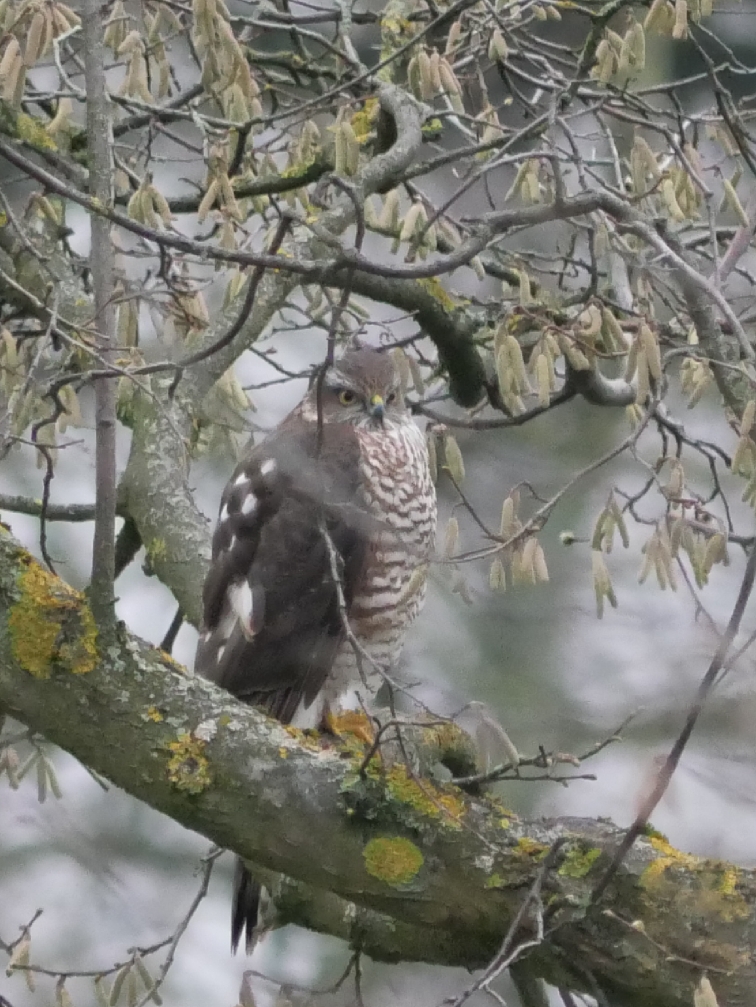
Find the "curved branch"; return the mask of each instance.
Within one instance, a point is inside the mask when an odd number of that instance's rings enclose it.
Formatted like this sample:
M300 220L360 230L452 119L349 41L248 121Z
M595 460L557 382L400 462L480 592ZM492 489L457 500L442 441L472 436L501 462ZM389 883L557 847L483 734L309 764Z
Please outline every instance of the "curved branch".
M576 819L521 821L503 813L500 804L414 778L402 763L371 762L360 777L363 750L324 748L239 703L209 682L191 677L162 654L125 632L100 655L92 619L83 597L46 572L7 533L0 536L0 706L138 798L261 866L297 879L276 888L283 917L345 936L378 957L439 960L442 948L451 961L474 968L490 958L522 905L522 898L542 868L543 854L561 839L560 855L543 880L545 940L529 958L536 973L561 986L583 991L593 982L617 1005L688 1007L702 972L707 972L722 1006L754 1001L756 968L749 950L756 919L756 872L678 853L658 833L639 838L615 877L600 908L588 906L588 896L622 833L610 823ZM349 903L361 907L352 926ZM533 938L528 922L517 939ZM444 742L428 727L435 749Z

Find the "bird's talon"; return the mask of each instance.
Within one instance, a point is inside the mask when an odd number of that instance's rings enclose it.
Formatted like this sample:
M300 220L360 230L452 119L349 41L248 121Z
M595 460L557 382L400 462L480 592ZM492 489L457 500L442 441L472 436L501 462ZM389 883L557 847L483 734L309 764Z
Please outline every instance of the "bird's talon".
M343 711L337 715L330 711L325 716L325 727L328 732L338 737L349 735L357 738L367 745L372 745L376 737L371 719L362 711Z

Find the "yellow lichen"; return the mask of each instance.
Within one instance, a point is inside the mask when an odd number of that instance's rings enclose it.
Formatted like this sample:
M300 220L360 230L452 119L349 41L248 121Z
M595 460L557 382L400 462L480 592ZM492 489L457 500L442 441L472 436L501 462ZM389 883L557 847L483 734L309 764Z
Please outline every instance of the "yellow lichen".
M161 660L164 665L170 666L171 670L183 676L187 676L187 668L179 662L170 654L161 648L160 653Z
M653 848L661 855L654 860L644 872L641 881L644 886L649 887L664 875L669 867L678 867L688 870L693 870L702 863L701 859L677 850L660 834L655 834L649 837L649 841Z
M450 750L456 750L461 747L466 750L471 746L471 737L452 721L443 721L427 725L424 729L423 741L428 745L434 744L442 755Z
M320 749L319 738L318 734L312 731L308 731L288 725L284 725L284 730L302 746L312 751L316 751Z
M8 622L13 655L21 667L37 678L48 678L56 665L78 674L90 673L98 662L97 631L93 616L82 595L56 577L48 573L29 556L17 581L22 597L11 609Z
M370 135L372 131L379 112L379 103L377 98L370 98L365 102L363 107L352 116L351 120L351 124L357 139L360 144L364 143Z
M738 873L734 867L716 860L700 858L677 850L661 835L654 834L649 839L651 846L660 854L644 871L640 879L641 886L659 898L674 901L680 911L689 916L707 917L716 913L725 923L749 917L750 912L746 899L737 891ZM679 878L673 875L674 870L681 870L690 875L690 885L681 886Z
M167 768L168 778L178 789L193 794L200 793L210 785L212 781L208 758L204 754L206 743L187 732L181 732L175 740L166 744L165 748L171 753Z
M374 740L374 729L369 717L362 710L346 710L336 714L330 714L328 718L328 727L331 732L347 743L356 738L360 743L371 745Z
M279 754L280 758L285 759L289 758L289 753L288 749L284 746L279 746Z
M724 895L736 895L736 888L738 881L738 871L733 867L722 866L721 878L719 884L719 891Z
M415 281L419 286L425 290L444 308L448 311L452 311L458 307L459 302L451 295L445 289L437 277L421 278Z
M280 177L284 179L301 178L305 184L309 170L318 160L321 155L320 147L315 149L309 158L299 161L283 169L280 173Z
M147 710L146 714L146 718L151 721L157 723L162 722L164 718L162 714L158 708L154 706L150 706Z
M167 546L165 542L162 538L154 538L147 546L147 555L151 561L159 561L166 558L167 554Z
M423 136L427 139L433 137L442 132L443 124L439 118L434 117L425 121L422 126L421 129Z
M426 780L415 779L410 773L407 766L402 763L393 766L384 774L388 790L392 797L426 816L437 819L454 828L461 828L461 819L466 809L465 801L457 788L450 787L442 789Z
M417 875L424 863L424 858L419 848L409 840L398 837L379 837L370 841L363 850L363 856L368 873L394 887L400 887L409 883Z
M16 129L18 137L33 146L43 149L54 151L58 149L56 144L47 132L41 122L29 115L24 113L19 113L16 119Z
M543 856L548 852L549 846L526 837L521 837L517 843L518 850L528 856Z

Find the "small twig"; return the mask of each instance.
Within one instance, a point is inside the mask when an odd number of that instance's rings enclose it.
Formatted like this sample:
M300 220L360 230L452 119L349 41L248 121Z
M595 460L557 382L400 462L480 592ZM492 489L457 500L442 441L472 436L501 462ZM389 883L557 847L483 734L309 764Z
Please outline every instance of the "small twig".
M111 378L101 378L94 381L96 438L95 449L96 493L90 599L93 614L101 632L113 627L115 615L114 579L115 559L115 525L117 496L116 473L116 384ZM89 165L89 191L92 199L104 207L111 203L113 179L111 106L106 91L104 32L99 0L82 0L87 126L87 146ZM90 230L91 236L90 265L93 283L95 341L102 356L109 364L116 347L114 292L115 263L109 221L99 213L90 211Z
M655 948L663 954L665 961L677 962L693 968L697 973L701 968L701 963L676 955L668 948L654 939L645 929L639 930L633 923L626 920L612 910L606 908L603 915L619 923L636 934L640 933ZM707 964L705 971L726 975L728 970Z
M396 728L399 737L399 729L403 727L412 727L427 728L443 726L451 722L447 719L441 718L436 720L412 721L393 718L381 724L376 732L372 743L366 753L360 766L357 771L359 776L364 776L366 770L372 759L380 748L380 744L384 734L391 728Z
M176 373L168 391L169 398L173 397L183 374L186 369L213 356L230 344L242 328L252 310L258 289L266 269L266 265L258 264L254 268L247 287L243 304L235 321L220 339L175 364L158 364L140 369L140 373L154 373L160 370L174 368ZM282 214L267 253L270 257L276 254L292 224L292 218L287 214Z
M528 950L541 944L543 940L543 914L540 894L543 883L548 873L555 864L562 847L567 841L566 837L561 837L554 842L543 860L528 892L523 900L508 929L498 953L482 975L458 997L445 999L442 1004L450 1004L454 1007L462 1007L477 991L487 989L490 983ZM531 906L535 907L536 933L533 937L524 941L512 948L515 937L528 916Z
M52 481L54 477L54 465L51 450L47 445L36 443L35 447L45 462L45 473L43 479L43 492L39 516L40 521L39 530L39 537L40 551L44 561L51 573L58 575L47 548L47 509L49 502Z
M187 912L178 925L168 945L168 951L157 976L152 985L139 1002L137 1007L144 1007L151 1000L162 986L173 963L178 946L192 919L208 892L210 880L215 863L218 858L225 851L213 845L203 859L203 865L201 882Z
M465 777L454 778L451 782L461 787L498 781L504 779L508 781L517 780L528 782L535 780L551 780L562 782L577 779L596 780L596 775L557 777L552 775L538 776L521 776L518 771L525 767L547 768L552 765L563 763L581 764L596 755L611 744L622 740L622 733L628 725L641 711L639 708L626 717L616 730L579 756L560 757L559 753L541 751L536 757L521 758L517 766L510 763L501 764L486 772Z
M86 522L94 520L95 514L94 504L52 504L48 502L44 512L46 520L51 522L58 521L75 523ZM35 517L41 517L43 513L43 501L19 495L5 494L0 494L0 509Z

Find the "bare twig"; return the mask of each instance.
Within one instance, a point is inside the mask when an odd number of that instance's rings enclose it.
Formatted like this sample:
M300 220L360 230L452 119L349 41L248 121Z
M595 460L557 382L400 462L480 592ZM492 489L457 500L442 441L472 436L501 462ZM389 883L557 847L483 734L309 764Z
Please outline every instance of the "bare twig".
M491 982L528 951L542 943L544 934L543 921L543 909L540 896L542 885L548 873L555 865L566 840L562 838L554 842L545 857L531 886L511 922L497 955L481 976L457 998L447 998L441 1003L449 1004L453 1007L462 1007L478 990L487 990ZM525 938L515 945L514 942L521 927L529 925L535 931L532 937Z
M92 612L103 631L114 621L116 481L116 391L113 379L102 378L95 381L96 415L96 492L91 591ZM106 88L103 22L99 0L82 0L86 89L87 93L87 131L90 166L89 185L91 197L102 207L112 202L112 124ZM108 220L99 213L90 212L91 241L90 262L93 280L96 340L100 354L109 361L115 347L114 275L115 267Z

